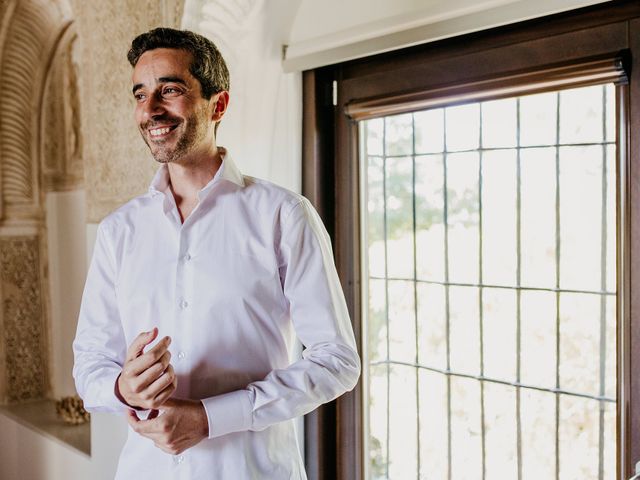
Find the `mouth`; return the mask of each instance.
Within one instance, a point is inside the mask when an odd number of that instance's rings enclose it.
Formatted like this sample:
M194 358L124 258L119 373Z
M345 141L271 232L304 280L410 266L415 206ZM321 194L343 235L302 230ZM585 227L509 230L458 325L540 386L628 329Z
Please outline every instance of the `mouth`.
M178 125L170 125L168 126L159 126L152 128L147 129L149 136L153 139L161 139L165 137L171 133Z

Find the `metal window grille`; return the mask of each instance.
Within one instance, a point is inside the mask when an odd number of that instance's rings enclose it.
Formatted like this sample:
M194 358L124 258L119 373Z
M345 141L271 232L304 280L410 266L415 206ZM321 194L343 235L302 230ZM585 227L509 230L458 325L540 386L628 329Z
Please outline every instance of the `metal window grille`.
M365 303L369 307L365 322L366 390L365 399L368 478L408 479L615 478L616 339L615 284L615 130L614 85L596 86L391 116L360 122L363 182Z

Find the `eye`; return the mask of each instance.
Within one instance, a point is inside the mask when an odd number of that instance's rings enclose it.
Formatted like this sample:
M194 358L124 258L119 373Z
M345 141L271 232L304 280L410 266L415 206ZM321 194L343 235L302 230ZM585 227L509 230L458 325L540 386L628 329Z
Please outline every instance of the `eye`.
M146 96L145 94L140 92L136 92L135 94L134 92L134 97L137 102L140 102L146 98Z
M176 87L172 86L165 86L162 91L163 95L168 96L176 96L181 94L181 90Z

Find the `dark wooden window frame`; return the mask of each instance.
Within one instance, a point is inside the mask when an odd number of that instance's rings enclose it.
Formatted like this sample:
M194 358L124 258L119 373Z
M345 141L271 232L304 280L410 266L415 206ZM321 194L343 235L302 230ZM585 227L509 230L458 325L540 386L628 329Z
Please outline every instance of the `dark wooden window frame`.
M393 110L395 104L406 110L412 101L422 109L434 98L463 102L468 98L477 98L482 85L503 83L505 95L523 77L540 79L540 91L559 85L544 85L544 78L553 76L553 72L562 71L570 78L581 66L590 65L591 72L597 72L596 63L604 62L610 72L610 60L616 57L628 75L628 84L619 87L617 105L621 128L618 133L618 294L618 435L620 440L618 479L632 477L633 464L640 460L640 253L640 195L640 3L635 0L621 0L353 61L303 72L303 193L314 203L325 223L333 242L337 266L360 348L361 316L359 207L360 203L357 125L355 118L364 118ZM364 455L361 434L363 426L362 385L360 381L355 390L305 417L305 451L308 474L311 480L362 480ZM333 105L333 83L337 86L337 105ZM599 81L596 74L586 83Z

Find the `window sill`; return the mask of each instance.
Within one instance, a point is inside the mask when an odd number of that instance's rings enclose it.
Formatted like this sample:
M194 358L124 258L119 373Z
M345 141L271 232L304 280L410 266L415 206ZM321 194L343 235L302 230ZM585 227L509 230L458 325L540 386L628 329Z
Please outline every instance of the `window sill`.
M80 425L68 425L56 415L55 401L46 399L26 403L0 406L0 413L12 419L25 427L83 455L89 458L91 453L91 433L90 422Z

